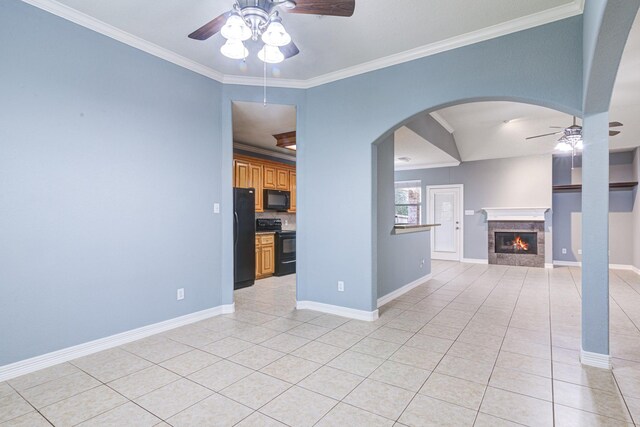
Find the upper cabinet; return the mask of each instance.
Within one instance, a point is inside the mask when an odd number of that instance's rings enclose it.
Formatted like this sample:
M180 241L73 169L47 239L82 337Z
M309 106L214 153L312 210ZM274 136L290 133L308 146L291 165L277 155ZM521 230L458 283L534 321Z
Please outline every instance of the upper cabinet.
M234 155L233 181L234 187L245 188L254 188L256 191L256 212L263 212L263 189L273 189L291 192L290 204L290 208L289 212L296 212L296 172L295 165L291 165L240 155Z

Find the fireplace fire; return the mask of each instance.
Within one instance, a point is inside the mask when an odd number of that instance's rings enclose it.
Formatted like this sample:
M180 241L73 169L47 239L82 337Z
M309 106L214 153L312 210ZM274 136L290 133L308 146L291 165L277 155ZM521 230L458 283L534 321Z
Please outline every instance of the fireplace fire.
M537 232L521 232L495 232L495 253L518 254L526 254L537 255Z

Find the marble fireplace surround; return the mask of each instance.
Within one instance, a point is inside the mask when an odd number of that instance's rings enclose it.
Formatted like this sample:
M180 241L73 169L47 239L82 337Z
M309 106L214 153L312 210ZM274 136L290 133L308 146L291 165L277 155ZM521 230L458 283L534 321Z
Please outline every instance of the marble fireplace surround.
M487 213L488 229L488 260L489 264L535 267L545 268L545 213L551 208L539 207L533 208L482 208ZM517 253L495 253L495 232L519 232L533 232L537 233L537 254Z

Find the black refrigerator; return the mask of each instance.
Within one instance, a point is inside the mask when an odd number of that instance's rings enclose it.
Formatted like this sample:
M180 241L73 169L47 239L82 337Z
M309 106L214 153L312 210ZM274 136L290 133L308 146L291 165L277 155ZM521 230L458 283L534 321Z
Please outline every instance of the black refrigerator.
M256 267L255 250L255 190L251 188L247 189L241 188L234 188L234 285L234 289L238 289L254 285L255 279L255 271Z

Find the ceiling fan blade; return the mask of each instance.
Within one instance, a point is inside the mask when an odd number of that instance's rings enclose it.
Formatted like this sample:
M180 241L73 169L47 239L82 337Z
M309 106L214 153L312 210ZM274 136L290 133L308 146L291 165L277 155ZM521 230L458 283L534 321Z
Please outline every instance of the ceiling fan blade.
M290 58L296 55L300 52L298 48L292 40L290 43L284 46L280 47L280 51L284 54L285 58Z
M323 15L349 17L353 15L355 8L355 0L295 0L296 4L295 8L288 10L291 13L306 14Z
M226 22L231 12L227 12L220 15L211 21L187 36L192 39L199 40L205 40L209 38L218 32L219 32Z
M609 131L609 136L615 136L621 133L620 131Z
M561 133L560 131L558 132L556 132L539 135L534 136L525 138L527 140L543 137L548 136L555 135Z
M609 123L609 127L618 127L623 126L623 124L619 122L615 121Z

